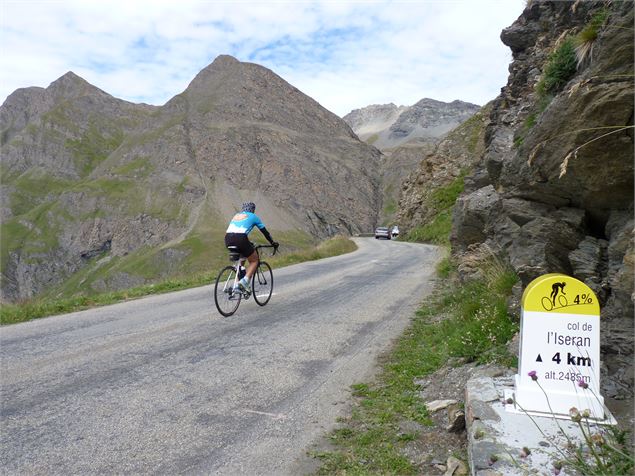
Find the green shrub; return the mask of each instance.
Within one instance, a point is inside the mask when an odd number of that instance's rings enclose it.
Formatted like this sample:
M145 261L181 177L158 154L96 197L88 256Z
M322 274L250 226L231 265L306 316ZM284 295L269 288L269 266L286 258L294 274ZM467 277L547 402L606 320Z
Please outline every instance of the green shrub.
M428 200L428 206L438 211L432 221L420 226L414 228L408 231L403 238L404 241L430 243L441 245L449 245L449 237L451 229L452 213L452 209L457 199L464 189L464 178L467 172L463 170L460 175L447 185L443 187L440 187L432 192Z
M594 43L598 36L600 28L606 20L608 13L606 10L601 10L593 15L589 23L585 27L575 38L575 51L578 68L588 58L591 56Z
M559 47L554 50L549 57L547 63L544 68L542 77L537 86L538 96L543 97L549 94L554 94L561 90L576 72L576 60L575 47L573 38L569 37L562 42Z
M606 10L601 10L593 15L590 21L581 32L577 35L574 42L578 45L589 42L593 42L597 39L600 29L606 20L608 13Z
M451 209L446 209L437 214L436 216L432 221L424 225L412 229L405 235L404 240L406 241L424 243L431 243L441 245L449 245L449 237L451 229Z
M467 173L463 172L461 174L445 187L441 187L434 191L431 196L432 205L438 210L442 211L453 206L457 199L464 189L464 178Z

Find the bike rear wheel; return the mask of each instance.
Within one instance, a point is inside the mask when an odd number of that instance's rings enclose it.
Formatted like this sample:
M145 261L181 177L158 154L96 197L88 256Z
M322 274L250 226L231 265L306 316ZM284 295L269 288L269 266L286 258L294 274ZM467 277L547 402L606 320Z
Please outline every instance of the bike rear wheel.
M271 297L273 289L273 275L272 270L269 264L261 260L256 271L256 272L252 278L252 292L255 300L258 305L263 306L267 304Z
M214 295L215 303L218 310L223 316L228 317L235 313L240 303L242 296L241 292L233 293L233 286L235 281L236 269L232 266L227 266L221 270L215 282Z

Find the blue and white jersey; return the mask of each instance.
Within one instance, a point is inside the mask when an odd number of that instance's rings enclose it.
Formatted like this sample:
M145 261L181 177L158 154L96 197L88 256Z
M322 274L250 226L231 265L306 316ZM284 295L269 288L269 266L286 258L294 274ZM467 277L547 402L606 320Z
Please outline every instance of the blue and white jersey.
M266 228L265 226L257 215L253 213L244 211L236 214L232 219L227 229L226 233L243 233L247 235L251 232L255 225L260 229Z

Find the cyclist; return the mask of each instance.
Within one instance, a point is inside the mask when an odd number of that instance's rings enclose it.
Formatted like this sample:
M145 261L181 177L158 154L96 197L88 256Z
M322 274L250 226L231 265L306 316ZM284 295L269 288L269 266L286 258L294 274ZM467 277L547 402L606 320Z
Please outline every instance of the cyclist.
M241 212L234 215L228 226L225 237L225 244L227 247L232 246L236 246L241 256L247 258L249 264L247 268L245 276L240 280L238 284L241 289L246 292L251 292L250 285L250 281L257 268L259 261L258 254L251 243L248 238L249 234L256 225L270 244L277 248L279 244L275 242L261 220L255 213L256 205L252 202L247 202L242 204Z

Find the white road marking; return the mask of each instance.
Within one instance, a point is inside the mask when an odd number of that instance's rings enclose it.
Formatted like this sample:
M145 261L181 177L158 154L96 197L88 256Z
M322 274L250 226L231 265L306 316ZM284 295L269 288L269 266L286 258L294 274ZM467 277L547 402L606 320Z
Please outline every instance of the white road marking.
M248 413L251 413L260 415L269 416L275 419L287 419L286 415L282 414L275 414L266 412L251 410L245 409L244 411Z

